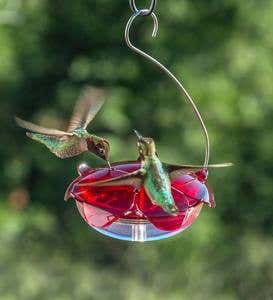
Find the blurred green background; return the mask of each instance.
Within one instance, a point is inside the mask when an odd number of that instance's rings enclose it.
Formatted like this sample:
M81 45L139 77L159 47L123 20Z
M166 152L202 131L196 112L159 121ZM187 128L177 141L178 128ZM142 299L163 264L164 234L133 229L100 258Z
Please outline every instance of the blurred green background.
M273 141L272 128L273 106L273 0L267 0L209 0L172 0L158 1L159 33L157 40L151 38L152 23L150 18L139 19L131 35L136 44L151 53L170 68L184 82L204 116L211 138L211 162L233 161L234 168L211 171L209 180L215 191L217 208L213 210L205 207L196 223L180 235L163 241L144 244L135 244L117 241L100 235L87 226L80 217L73 201L64 204L63 196L67 186L77 176L76 167L79 162L86 161L93 166L101 165L101 161L87 154L77 158L63 161L56 158L42 146L26 138L23 131L15 126L12 118L15 114L33 122L49 126L65 126L80 90L87 84L103 87L108 91L108 102L89 128L110 139L112 147L112 161L136 158L136 147L132 129L137 128L145 135L155 137L162 160L174 163L201 163L203 158L203 136L189 106L180 96L172 82L153 65L132 53L125 45L123 38L124 25L131 13L126 0L75 1L39 0L0 0L0 116L1 124L0 163L0 299L8 300L125 299L169 300L198 299L273 299L273 200ZM138 0L139 7L146 6L149 2Z

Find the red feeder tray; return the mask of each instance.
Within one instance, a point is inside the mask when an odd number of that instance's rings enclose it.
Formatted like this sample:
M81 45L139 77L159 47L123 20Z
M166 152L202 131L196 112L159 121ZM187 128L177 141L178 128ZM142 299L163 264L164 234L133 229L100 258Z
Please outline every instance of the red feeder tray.
M71 183L66 193L66 198L71 197L75 199L77 207L82 217L91 227L104 234L118 239L134 241L145 241L162 239L176 234L184 230L192 224L198 216L204 203L211 207L215 207L214 196L205 181L208 173L203 169L195 173L190 173L182 175L171 182L173 197L180 212L177 216L173 216L163 211L161 207L154 205L146 194L144 188L137 189L131 186L115 186L101 187L82 185L98 181L117 177L136 170L140 168L140 163L135 161L133 162L121 162L113 164L113 169L111 170L107 167L103 168L93 169L84 164L80 165L78 169L80 176Z

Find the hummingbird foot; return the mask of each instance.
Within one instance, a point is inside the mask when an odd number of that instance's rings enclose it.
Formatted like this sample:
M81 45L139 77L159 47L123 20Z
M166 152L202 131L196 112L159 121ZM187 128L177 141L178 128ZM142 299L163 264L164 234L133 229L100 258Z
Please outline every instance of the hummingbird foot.
M172 204L170 205L166 206L168 207L163 208L166 212L173 216L178 216L180 212L177 206Z
M107 160L107 163L110 170L112 170L113 169L111 165L109 160Z
M30 138L34 137L32 136L34 135L30 132L26 132L26 136Z

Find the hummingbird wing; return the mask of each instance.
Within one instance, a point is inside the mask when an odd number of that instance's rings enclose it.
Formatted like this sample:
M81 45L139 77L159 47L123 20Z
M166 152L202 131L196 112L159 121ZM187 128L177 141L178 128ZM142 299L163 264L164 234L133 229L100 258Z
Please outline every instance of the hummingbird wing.
M15 117L15 122L16 120L17 125L32 132L43 134L51 136L56 136L60 137L67 136L71 136L72 134L67 132L55 129L43 127L32 123L21 119L17 117Z
M192 171L197 170L203 169L205 167L202 165L173 165L171 164L163 163L163 165L166 171L168 172L171 179L172 180L180 176ZM208 168L217 168L230 167L234 165L231 163L221 163L219 164L214 164L208 165Z
M111 179L104 180L95 182L89 183L78 184L78 186L92 186L96 187L115 186L133 186L137 188L138 188L142 185L143 177L143 173L139 170L137 170L137 171Z
M103 90L89 86L87 86L83 91L82 95L80 97L75 106L74 111L70 120L67 132L74 132L72 131L78 128L82 128L86 129L88 125L94 118L104 103L104 99L103 98L104 94Z

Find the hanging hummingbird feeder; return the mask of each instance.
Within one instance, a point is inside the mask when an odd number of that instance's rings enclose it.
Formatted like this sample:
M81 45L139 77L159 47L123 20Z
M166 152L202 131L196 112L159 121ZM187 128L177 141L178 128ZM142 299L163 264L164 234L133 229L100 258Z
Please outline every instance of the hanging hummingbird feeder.
M158 29L158 21L155 12L156 0L152 0L149 9L138 9L134 0L128 0L133 13L127 23L125 31L125 39L128 47L136 53L142 56L156 65L172 80L191 106L201 126L205 141L205 157L203 165L199 166L185 165L173 165L161 162L158 156L155 143L152 138L143 137L136 130L139 158L135 161L118 162L101 168L94 169L85 164L81 164L78 168L79 177L72 182L66 192L65 199L73 198L82 217L89 225L104 235L123 240L134 241L149 241L163 239L174 235L191 226L198 216L204 204L212 208L216 206L213 193L207 183L208 167L225 167L231 164L208 165L209 159L209 137L201 115L192 99L179 80L164 66L160 62L132 44L130 37L130 28L137 17L152 17L154 24L153 36L156 36ZM83 124L85 128L98 109L92 110L89 105L89 118L87 112L81 112L85 117L85 122L79 121L79 114L76 119L78 120L73 128L77 130L78 123ZM107 157L104 150L103 156Z

